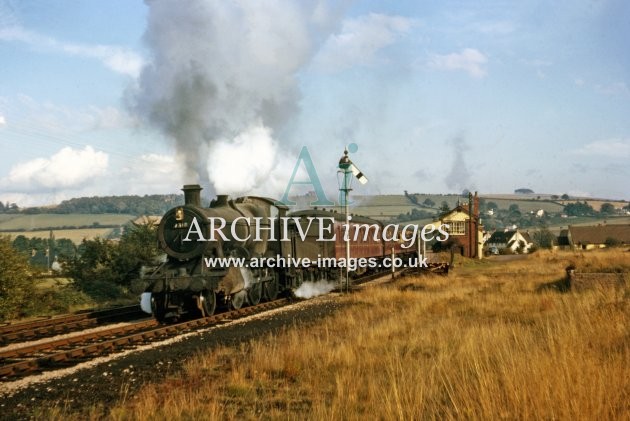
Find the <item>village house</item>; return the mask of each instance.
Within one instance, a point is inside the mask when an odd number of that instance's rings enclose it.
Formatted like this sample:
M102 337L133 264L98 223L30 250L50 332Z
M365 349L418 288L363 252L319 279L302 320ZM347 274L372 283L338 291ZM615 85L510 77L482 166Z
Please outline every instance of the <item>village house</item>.
M630 245L630 224L603 224L595 226L569 226L567 230L562 230L558 239L559 245L575 249L588 250L617 245Z
M492 234L485 244L488 249L496 249L499 253L508 249L511 253L522 254L528 253L533 244L529 235L527 232L522 232L518 230L497 231Z
M450 227L446 230L449 232L449 242L461 256L479 259L483 257L483 229L479 215L479 198L476 191L474 195L469 194L469 199L467 204L460 203L453 209L441 215L438 220L432 223L436 226L442 224L446 224ZM472 207L472 212L469 211Z

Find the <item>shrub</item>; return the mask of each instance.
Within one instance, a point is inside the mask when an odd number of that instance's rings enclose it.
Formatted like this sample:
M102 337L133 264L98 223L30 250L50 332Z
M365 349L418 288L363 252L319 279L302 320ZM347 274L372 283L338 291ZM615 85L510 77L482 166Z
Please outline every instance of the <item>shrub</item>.
M618 239L611 237L607 237L604 242L606 246L611 247L617 246L620 245L620 241Z
M28 299L33 295L34 289L28 268L26 257L22 255L13 248L9 237L0 237L0 320L15 318L27 313L31 300Z

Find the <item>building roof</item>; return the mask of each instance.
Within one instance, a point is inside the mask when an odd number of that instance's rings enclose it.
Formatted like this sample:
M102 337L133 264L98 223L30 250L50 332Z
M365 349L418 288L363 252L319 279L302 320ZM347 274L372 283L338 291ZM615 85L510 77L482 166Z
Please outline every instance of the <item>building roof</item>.
M513 238L518 232L522 237L524 241L528 244L532 243L531 237L530 237L529 233L517 230L510 230L506 231L495 231L490 237L487 241L487 243L504 244L511 244L517 240Z
M568 236L568 229L562 229L559 234L557 239L559 247L560 246L569 246L570 244Z
M468 205L466 204L458 204L456 207L448 211L442 213L438 216L439 220L441 220L445 219L449 216L456 213L461 212L469 216Z
M622 243L626 244L630 244L630 224L613 224L609 225L587 226L569 226L569 231L572 244L604 244L608 238L613 238Z
M510 239L515 235L516 231L512 230L510 231L495 231L487 241L487 243L503 244L507 244Z

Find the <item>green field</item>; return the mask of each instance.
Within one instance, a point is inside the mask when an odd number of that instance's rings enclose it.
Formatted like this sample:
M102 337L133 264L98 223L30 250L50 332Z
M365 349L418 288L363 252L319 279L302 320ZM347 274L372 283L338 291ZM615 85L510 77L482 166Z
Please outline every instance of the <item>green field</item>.
M450 208L454 208L458 203L467 203L468 200L459 195L442 195L420 194L412 194L409 196L415 196L419 205L414 204L409 198L404 195L387 195L365 196L351 196L352 203L350 209L352 214L365 216L383 220L387 220L402 214L410 213L414 209L437 213L439 208L445 201ZM422 205L427 198L432 200L434 203L433 207Z
M563 212L564 208L563 206L552 201L542 200L523 199L519 200L515 198L513 199L483 198L488 202L495 202L500 209L509 209L510 205L514 204L518 205L520 212L526 212L537 211L541 209L548 213L559 213Z
M75 227L82 227L115 226L121 226L136 218L134 215L114 214L37 214L33 215L15 214L0 215L0 231L29 231L47 229L57 229Z
M86 228L84 229L52 229L55 239L68 239L78 245L84 240L91 240L98 237L101 238L108 238L114 228ZM35 230L31 231L4 231L0 232L0 236L8 236L13 239L21 235L27 238L48 238L51 230Z
M119 214L41 214L27 215L18 213L16 214L0 214L0 234L8 234L14 237L21 234L30 237L48 237L48 230L52 229L57 238L68 238L79 244L84 238L107 237L111 232L113 227L121 226L136 219L135 215ZM468 198L455 194L432 194L410 193L409 197L402 194L365 196L366 195L351 195L350 213L386 221L403 214L411 213L413 209L436 214L445 201L452 210L458 203L467 204ZM549 195L535 195L504 194L502 195L481 195L480 198L486 202L494 202L499 209L506 210L515 203L523 214L543 209L547 214L561 214L564 208L561 202L551 200ZM558 215L548 222L549 227L559 231L569 225L595 225L599 223L630 223L630 217L598 217L562 218ZM302 196L294 198L298 208L305 209L310 208L310 201L317 200L315 196ZM617 207L622 207L626 202L610 200ZM423 204L428 198L434 203L431 208ZM343 212L343 209L338 206L331 209ZM602 204L593 200L594 207ZM417 205L412 202L411 198L415 198Z
M458 195L418 194L411 194L416 198L417 202L420 206L414 204L406 197L402 195L358 196L354 199L355 203L351 208L351 212L358 214L376 218L390 218L400 214L409 212L415 208L428 211L437 211L445 201L451 209L457 206L458 203L463 204L468 204L468 198ZM513 204L518 205L520 211L525 213L537 211L541 209L548 213L561 213L564 208L561 204L556 203L550 200L538 200L530 198L524 198L517 196L510 198L487 198L480 195L480 199L490 202L495 202L499 209L507 209ZM422 205L429 198L434 204L432 208Z
M552 218L547 227L557 236L562 229L567 229L569 225L574 226L591 226L607 224L609 225L622 224L630 224L630 216L625 217L584 217Z
M122 226L136 219L134 215L116 214L36 214L32 215L16 214L2 214L0 218L0 235L9 236L13 239L20 235L30 238L48 238L51 230L56 239L66 238L79 245L84 239L90 240L97 237L107 238L115 228Z

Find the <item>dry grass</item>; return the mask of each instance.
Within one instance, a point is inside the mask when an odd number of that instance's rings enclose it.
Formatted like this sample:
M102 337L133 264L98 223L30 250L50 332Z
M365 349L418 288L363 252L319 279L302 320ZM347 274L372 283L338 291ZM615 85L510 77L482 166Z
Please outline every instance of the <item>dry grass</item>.
M191 359L181 377L173 377L160 384L146 386L139 395L104 413L113 420L230 419L503 419L559 419L582 420L630 419L630 316L627 290L597 290L581 293L563 293L539 287L560 278L568 262L581 266L604 262L620 264L628 260L628 252L596 253L542 253L524 261L496 264L463 265L448 277L430 276L404 279L385 287L373 287L343 298L348 304L343 310L306 330L298 325L277 335L253 341L236 349L215 349ZM89 416L97 417L105 414L96 407Z
M630 249L626 247L603 249L588 251L560 252L555 252L542 250L536 254L533 261L523 261L521 266L525 269L533 265L537 265L539 270L552 271L559 271L569 266L574 266L580 272L630 272Z

